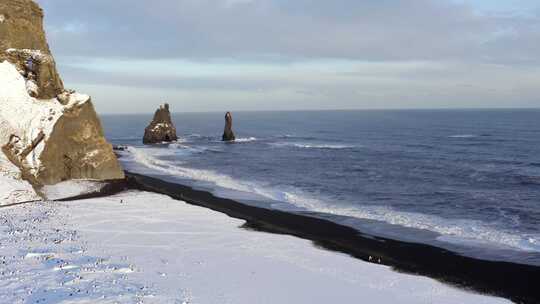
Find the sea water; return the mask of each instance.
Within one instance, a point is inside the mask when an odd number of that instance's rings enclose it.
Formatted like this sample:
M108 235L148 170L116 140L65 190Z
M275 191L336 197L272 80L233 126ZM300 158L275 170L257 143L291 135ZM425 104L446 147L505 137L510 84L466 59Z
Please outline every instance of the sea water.
M224 124L223 113L184 113L172 115L180 138L176 143L142 146L142 135L152 115L105 115L103 121L107 137L113 144L129 146L121 160L126 169L186 184L249 204L295 212L302 212L336 221L353 227L365 234L434 245L479 258L540 265L540 110L368 110L350 111L233 112L236 143L220 142Z

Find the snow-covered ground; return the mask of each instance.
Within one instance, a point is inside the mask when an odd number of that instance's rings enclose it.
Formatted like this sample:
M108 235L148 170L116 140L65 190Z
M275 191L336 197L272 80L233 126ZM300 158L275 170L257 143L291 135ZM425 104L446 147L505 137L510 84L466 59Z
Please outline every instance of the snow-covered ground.
M481 296L450 287L428 278L397 273L384 266L364 262L345 255L316 248L311 242L293 237L245 230L239 228L244 222L204 208L189 205L160 195L142 192L127 192L115 196L64 203L36 203L0 208L0 303L257 303L494 303L510 303L504 299Z

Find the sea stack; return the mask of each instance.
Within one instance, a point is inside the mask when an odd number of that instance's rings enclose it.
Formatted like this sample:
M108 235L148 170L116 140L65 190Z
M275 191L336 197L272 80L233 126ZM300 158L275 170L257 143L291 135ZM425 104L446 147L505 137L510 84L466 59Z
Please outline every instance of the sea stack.
M233 141L235 140L235 136L233 131L232 128L232 116L230 112L227 112L225 115L225 123L224 132L222 137L222 141Z
M108 180L123 179L124 175L110 144L106 141L100 121L89 96L77 93L72 90L66 91L55 66L55 62L48 45L43 27L43 11L33 0L0 0L0 164L12 163L9 170L33 184L34 188L74 179Z
M169 109L169 105L166 103L160 106L156 111L152 120L149 125L145 129L145 133L143 139L143 144L153 144L158 143L175 141L177 140L176 129L172 121Z

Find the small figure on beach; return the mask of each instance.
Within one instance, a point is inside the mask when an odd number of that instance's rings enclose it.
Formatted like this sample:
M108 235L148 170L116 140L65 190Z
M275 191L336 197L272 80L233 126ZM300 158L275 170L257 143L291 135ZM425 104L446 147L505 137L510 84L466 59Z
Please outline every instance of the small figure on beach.
M222 141L233 141L235 140L235 136L233 131L232 128L232 116L230 112L227 112L225 116L225 125L224 132L222 137Z

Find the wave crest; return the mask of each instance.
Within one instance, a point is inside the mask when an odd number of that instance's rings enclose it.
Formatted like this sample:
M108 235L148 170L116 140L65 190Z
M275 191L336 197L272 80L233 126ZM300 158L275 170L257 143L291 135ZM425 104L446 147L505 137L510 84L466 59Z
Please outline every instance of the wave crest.
M279 142L277 143L272 143L269 145L276 147L291 147L303 149L331 149L329 150L351 149L355 148L358 146L351 145L329 144L325 144L303 143L293 143L283 142Z
M235 142L242 143L257 141L258 139L254 137L249 137L245 138L239 138L235 139Z
M478 137L478 135L470 134L456 134L458 135L453 135L447 136L450 138L473 138Z

